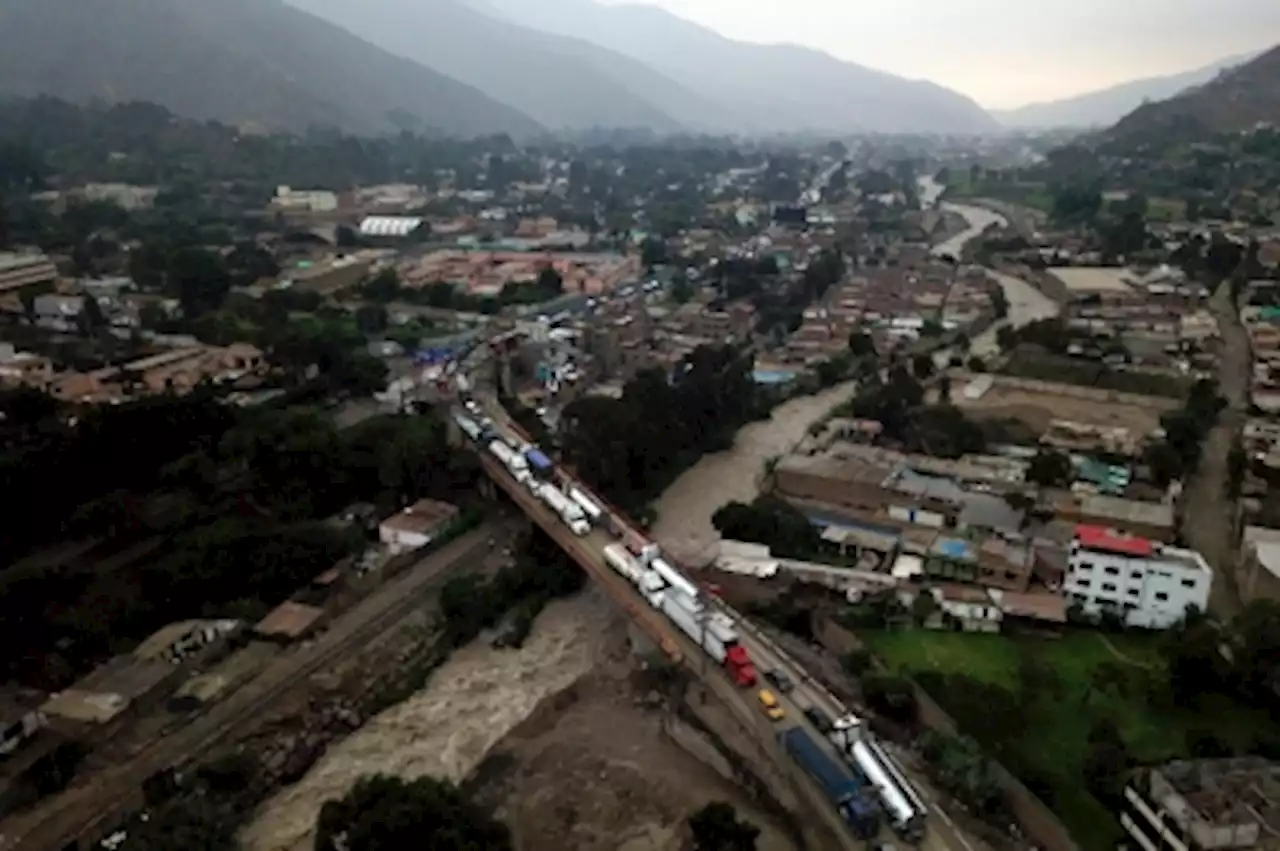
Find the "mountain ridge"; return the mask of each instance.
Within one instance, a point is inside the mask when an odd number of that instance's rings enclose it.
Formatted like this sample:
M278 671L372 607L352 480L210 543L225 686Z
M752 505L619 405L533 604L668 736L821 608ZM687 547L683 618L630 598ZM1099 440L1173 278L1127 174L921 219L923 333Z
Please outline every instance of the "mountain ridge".
M696 97L679 82L633 59L580 39L542 32L512 21L502 8L488 3L477 6L457 0L364 0L358 5L345 0L287 0L295 6L349 30L392 53L419 62L480 89L493 98L524 112L552 130L583 130L598 127L647 127L660 132L680 132L691 122L711 124L718 107L707 99Z
M1261 123L1275 123L1280 115L1280 46L1276 46L1242 65L1230 70L1211 81L1183 92L1167 100L1143 105L1095 137L1094 141L1114 147L1140 145L1166 146L1180 142L1206 141L1211 135L1249 130Z
M1192 70L1172 74L1147 77L1055 100L1041 101L1006 110L990 110L991 114L1007 127L1027 129L1105 126L1116 122L1145 102L1165 100L1189 88L1207 83L1223 72L1256 58L1260 54L1254 52L1231 56Z
M214 4L189 0L111 0L93 5L71 0L0 0L0 92L21 96L45 94L81 104L98 98L109 102L150 101L183 116L292 132L323 124L362 134L397 129L393 116L407 118L420 129L448 135L470 136L501 132L525 135L544 129L526 115L440 73L392 55L336 27L276 0L219 0Z
M999 130L999 123L969 97L928 81L915 81L847 62L813 49L795 45L756 45L729 39L712 30L654 6L627 4L605 6L585 0L543 0L534 7L518 0L484 0L487 4L527 27L582 39L639 61L744 116L748 129L806 130L829 133L864 131L901 132L933 131L969 133Z

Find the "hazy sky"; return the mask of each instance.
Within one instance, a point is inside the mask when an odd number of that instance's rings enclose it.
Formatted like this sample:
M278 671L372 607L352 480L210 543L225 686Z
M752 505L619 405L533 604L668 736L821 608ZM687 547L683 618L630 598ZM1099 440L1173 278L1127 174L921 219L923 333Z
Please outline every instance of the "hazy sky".
M910 77L924 77L971 95L986 107L1003 108L1075 94L1142 77L1191 70L1225 57L1280 43L1280 0L626 0L657 5L737 39L761 42L792 42L820 48L838 57Z

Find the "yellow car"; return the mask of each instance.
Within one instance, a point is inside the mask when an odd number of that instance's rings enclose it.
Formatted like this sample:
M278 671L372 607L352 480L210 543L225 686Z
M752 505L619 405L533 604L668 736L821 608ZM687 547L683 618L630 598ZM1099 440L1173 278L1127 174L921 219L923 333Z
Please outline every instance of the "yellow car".
M776 697L771 691L765 689L758 692L758 698L767 716L774 721L779 721L785 718L786 713L779 703Z

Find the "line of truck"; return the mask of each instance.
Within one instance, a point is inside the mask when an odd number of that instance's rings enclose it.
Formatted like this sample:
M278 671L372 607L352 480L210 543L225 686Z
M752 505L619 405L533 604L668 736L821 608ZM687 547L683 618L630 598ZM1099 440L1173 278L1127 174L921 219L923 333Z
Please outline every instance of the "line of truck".
M563 474L536 445L516 445L494 431L491 423L456 412L453 417L460 430L499 461L513 478L546 504L576 536L585 536L598 527L616 539L604 547L603 556L609 567L634 585L643 598L725 670L737 686L753 687L758 679L755 666L730 616L706 605L701 589L665 558L657 545L632 530L622 518L615 517L581 485ZM781 732L780 744L823 790L856 836L874 835L882 810L896 834L912 842L923 838L928 807L855 715L849 714L834 720L824 732L843 758L844 766L832 760L802 727ZM867 802L878 799L880 808Z
M657 545L632 533L620 519L614 517L584 487L566 476L560 476L552 461L535 445L515 447L490 427L459 411L452 415L460 430L502 463L512 477L547 505L575 535L584 536L599 527L618 539L604 548L605 563L635 586L650 606L659 611L729 674L730 678L740 687L752 687L757 681L757 671L730 618L704 605L699 587L663 557Z

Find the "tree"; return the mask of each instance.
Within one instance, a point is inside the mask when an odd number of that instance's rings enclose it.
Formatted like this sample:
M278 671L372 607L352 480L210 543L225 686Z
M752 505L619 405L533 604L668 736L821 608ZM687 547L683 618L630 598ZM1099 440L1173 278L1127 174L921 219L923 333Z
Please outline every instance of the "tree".
M355 229L347 225L339 224L335 231L335 241L337 246L341 248L346 248L357 247L359 244L359 239Z
M938 389L939 399L941 403L947 404L951 404L952 382L950 375L943 374L939 379L938 384Z
M356 326L365 334L371 336L380 334L386 330L388 323L386 308L379 304L367 304L359 307L355 314Z
M1244 256L1244 246L1220 234L1215 234L1205 255L1205 266L1207 271L1216 278L1220 280L1228 277L1240 266Z
M1073 467L1070 457L1064 453L1050 449L1038 451L1028 464L1026 475L1026 480L1044 487L1063 487L1069 484L1073 476Z
M1105 803L1113 801L1118 798L1123 788L1126 773L1133 763L1115 723L1106 717L1094 722L1087 739L1087 749L1082 769L1086 786Z
M365 297L373 301L384 303L392 301L401 295L401 286L396 271L392 268L386 268L381 271L362 287L362 292ZM452 287L447 284L442 284L448 292L452 293ZM432 305L447 307L446 305Z
M672 283L670 294L672 300L679 304L684 304L691 300L695 291L685 275L681 274L675 277Z
M1253 700L1261 702L1274 694L1273 690L1277 681L1277 661L1280 657L1280 603L1265 599L1252 602L1233 619L1229 626L1236 675L1242 691Z
M690 816L688 822L693 839L693 846L696 851L754 851L760 830L749 822L739 819L733 806L724 802L712 802Z
M872 674L865 677L862 682L863 694L869 706L887 717L899 722L907 723L916 720L917 708L915 694L910 682L900 677L888 674Z
M855 677L860 677L872 668L872 656L869 650L861 648L850 652L841 657L841 664L844 670Z
M1206 621L1199 621L1171 631L1166 635L1162 648L1168 671L1168 685L1174 700L1181 706L1196 706L1202 695L1220 692L1228 680L1227 664L1221 653L1221 637L1216 627Z
M546 265L540 270L536 282L538 293L548 299L559 297L563 292L563 278L553 265Z
M927 354L918 354L912 360L912 371L914 375L918 380L923 381L927 380L933 376L936 370L935 365L931 356Z
M413 781L380 775L361 778L346 796L339 800L330 800L322 806L317 821L315 851L402 851L408 849L429 848L435 851L507 851L513 847L509 830L467 799L452 783L428 777Z
M661 238L647 237L641 245L641 262L648 269L667 261L667 248L665 243Z
M871 357L875 357L877 353L874 341L867 332L856 330L850 333L848 341L848 347L850 354L857 358Z
M220 307L231 287L231 277L220 256L198 247L181 248L169 258L166 275L168 286L181 303L184 314L189 321Z
M986 372L987 368L986 362L981 357L974 355L969 358L966 365L968 370L971 372L978 373Z
M76 318L79 331L87 335L107 327L108 322L97 299L90 294L83 297L83 303L81 311Z
M1097 186L1068 185L1057 188L1053 193L1053 205L1051 215L1053 219L1065 225L1087 224L1094 221L1102 208L1103 200L1101 192Z

